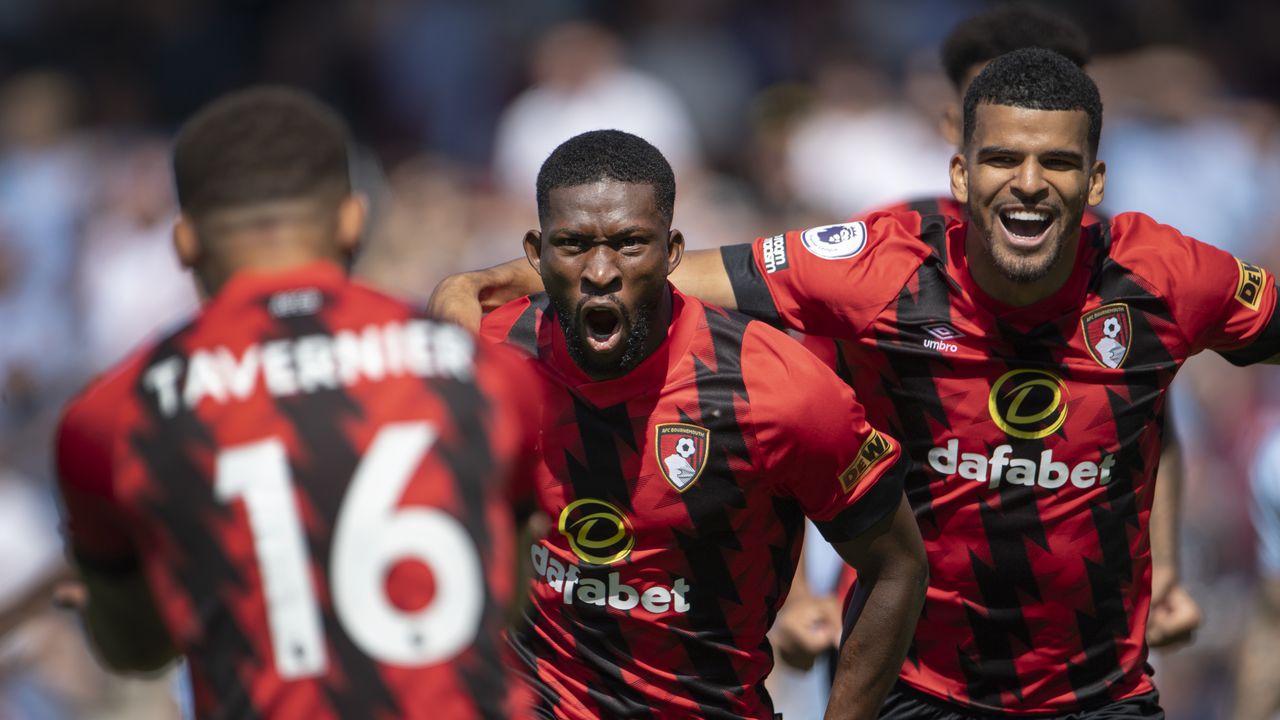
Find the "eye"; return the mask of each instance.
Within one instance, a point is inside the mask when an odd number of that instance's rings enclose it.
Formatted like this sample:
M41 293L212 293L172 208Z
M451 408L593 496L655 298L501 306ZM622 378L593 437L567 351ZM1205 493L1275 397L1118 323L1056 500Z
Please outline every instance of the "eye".
M1018 159L1010 155L992 155L987 157L983 160L984 164L1002 168L1015 167L1018 163Z
M1043 165L1047 170L1056 171L1070 171L1078 169L1079 165L1072 160L1052 158L1044 161Z

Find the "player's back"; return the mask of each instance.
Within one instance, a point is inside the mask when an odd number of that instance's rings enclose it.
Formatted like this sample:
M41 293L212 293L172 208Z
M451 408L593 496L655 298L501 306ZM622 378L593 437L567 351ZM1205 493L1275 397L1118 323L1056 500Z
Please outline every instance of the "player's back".
M285 273L236 275L191 323L131 359L124 368L91 387L70 410L66 423L111 428L115 451L111 474L99 487L130 529L158 606L177 648L190 659L198 710L203 717L465 718L519 716L499 637L516 588L512 499L527 480L535 415L519 361L475 344L463 330L421 319L408 306L347 280L337 266L320 264Z

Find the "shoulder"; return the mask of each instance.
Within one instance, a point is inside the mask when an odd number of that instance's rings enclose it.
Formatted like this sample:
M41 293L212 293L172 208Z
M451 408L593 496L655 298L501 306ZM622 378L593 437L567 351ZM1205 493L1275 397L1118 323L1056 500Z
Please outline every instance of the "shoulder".
M94 379L68 402L58 423L54 440L55 463L58 477L63 484L109 497L115 437L129 417L128 412L139 377L156 348L156 344L149 344L135 352L119 364Z
M521 349L530 354L536 354L539 330L543 314L549 305L549 298L544 292L511 301L496 309L483 318L479 331L480 338L489 343L508 343Z
M1108 250L1109 258L1141 278L1149 288L1160 294L1194 294L1200 288L1216 290L1224 281L1233 287L1238 275L1242 280L1252 266L1241 262L1228 253L1209 244L1183 234L1174 227L1160 223L1145 214L1131 212L1116 215L1109 223L1110 243Z
M843 416L842 404L852 399L852 392L823 361L789 335L760 321L751 321L744 329L742 361L742 373L754 416L757 420L784 427L803 429L815 422L822 423L829 418Z

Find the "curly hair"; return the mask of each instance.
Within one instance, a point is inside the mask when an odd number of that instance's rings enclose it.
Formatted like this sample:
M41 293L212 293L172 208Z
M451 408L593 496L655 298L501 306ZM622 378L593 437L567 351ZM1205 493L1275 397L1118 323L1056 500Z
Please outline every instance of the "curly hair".
M966 92L963 105L964 141L967 145L973 136L977 106L982 103L1037 110L1081 110L1089 114L1088 139L1090 151L1096 154L1102 126L1102 102L1096 85L1079 66L1056 52L1040 48L1024 48L997 57L976 77Z
M607 179L628 183L646 184L653 187L659 212L668 223L672 220L675 195L675 180L672 168L660 151L647 141L633 134L611 129L585 132L566 140L551 153L541 166L536 181L537 207L540 221L546 222L549 212L549 192L554 189L577 186Z

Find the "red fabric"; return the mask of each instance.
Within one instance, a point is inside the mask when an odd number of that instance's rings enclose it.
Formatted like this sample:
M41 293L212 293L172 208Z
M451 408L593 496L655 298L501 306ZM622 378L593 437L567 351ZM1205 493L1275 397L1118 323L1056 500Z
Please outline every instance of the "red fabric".
M1260 354L1273 353L1275 292L1272 275L1240 264L1229 255L1136 213L1117 216L1111 224L1084 227L1075 271L1060 291L1031 307L1012 308L989 297L971 280L963 255L966 226L959 219L927 222L917 214L874 212L848 227L808 234L787 233L784 250L764 237L754 243L755 268L732 281L744 293L766 287L784 321L795 330L833 336L870 421L901 440L911 463L905 486L925 539L932 584L901 679L914 688L963 705L1007 713L1057 713L1150 691L1144 636L1150 596L1150 553L1147 526L1160 447L1165 391L1184 359L1201 349L1237 350L1258 342ZM1109 319L1118 333L1108 350L1103 334ZM1099 358L1112 349L1122 361L1112 368ZM837 260L818 256L852 252L857 253Z
M528 698L504 667L501 634L509 604L516 598L513 502L530 497L538 408L535 383L515 354L476 343L465 331L418 318L408 306L347 279L338 267L322 263L289 272L238 275L186 326L143 351L80 395L68 413L59 434L59 478L68 501L70 541L83 555L137 554L171 635L190 660L198 712L203 716L466 718L507 714L526 717ZM356 640L353 626L370 627L369 607L343 614L335 606L334 564L337 520L346 512L363 524L373 511L351 509L355 478L375 454L381 470L365 488L405 478L402 491L377 509L376 520L343 546L385 570L367 591L407 613L461 596L483 604L471 635L459 642L456 653L428 661L387 659L381 638L372 650ZM264 583L297 558L310 585L291 588L286 603L310 592L318 609L324 661L298 677L282 677ZM418 518L415 532L452 537L478 561L459 574L421 553L422 541L400 539L411 550L378 548L405 518ZM288 466L255 465L244 488L218 464L262 446L282 448ZM295 516L304 538L301 553L281 558L282 527ZM279 481L284 500L260 506L259 523L250 525L254 491ZM373 452L373 446L408 428L423 444ZM429 626L435 630L464 620L452 616ZM412 632L392 623L389 634ZM71 499L93 495L94 505Z
M621 378L593 383L569 358L559 325L542 300L519 300L489 315L481 330L485 338L511 338L537 320L534 364L548 389L541 450L547 470L538 487L539 502L552 520L552 533L534 548L532 629L515 640L539 681L548 712L559 718L619 717L652 709L658 717L774 717L761 685L773 662L764 638L795 572L806 514L827 533L853 532L896 508L902 495L893 469L899 449L890 439L883 456L846 490L840 478L872 431L848 387L796 342L760 322L747 323L674 292L674 316L665 342L635 369ZM692 482L679 488L668 463L684 436L691 466L701 471Z

